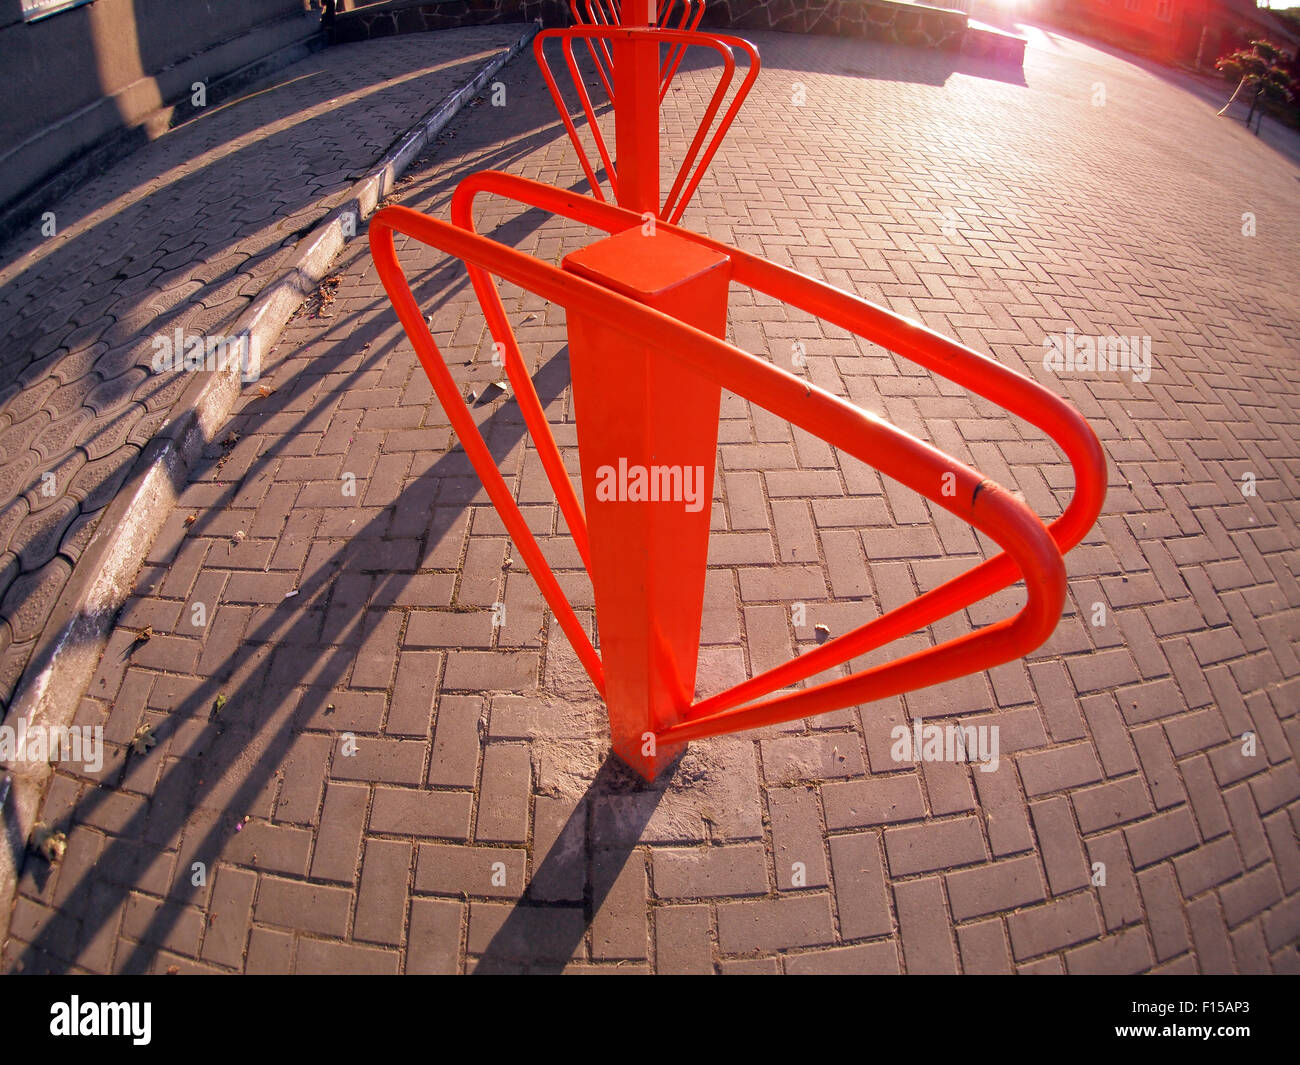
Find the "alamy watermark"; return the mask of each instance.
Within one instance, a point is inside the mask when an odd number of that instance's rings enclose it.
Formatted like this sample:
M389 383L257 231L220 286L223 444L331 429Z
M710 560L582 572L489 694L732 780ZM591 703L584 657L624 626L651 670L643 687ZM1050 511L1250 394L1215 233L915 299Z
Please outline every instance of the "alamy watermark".
M1055 372L1102 372L1131 373L1135 381L1148 382L1151 374L1151 338L1134 336L1077 336L1071 328L1063 334L1048 334L1044 339L1043 369Z
M686 512L697 513L705 507L705 471L703 466L681 466L669 465L657 466L629 465L627 458L619 458L617 467L605 464L597 469L596 500L602 502L671 502L684 504Z
M19 719L17 725L0 725L0 763L9 764L20 762L52 762L81 763L89 773L96 773L102 768L104 753L103 726L55 726L29 725L25 719Z
M246 331L232 337L185 334L183 327L177 327L172 334L157 334L151 339L154 352L151 364L155 374L167 371L222 371L238 367L243 383L255 381L260 377L260 351L258 339Z
M83 1001L76 995L72 995L69 1001L58 1001L51 1004L50 1035L79 1037L96 1036L129 1037L134 1045L141 1046L148 1045L151 1040L151 1002L111 1002Z
M999 766L999 727L995 725L926 725L921 717L914 720L910 729L904 724L891 729L891 758L896 762L944 761L978 763L982 772L996 771Z

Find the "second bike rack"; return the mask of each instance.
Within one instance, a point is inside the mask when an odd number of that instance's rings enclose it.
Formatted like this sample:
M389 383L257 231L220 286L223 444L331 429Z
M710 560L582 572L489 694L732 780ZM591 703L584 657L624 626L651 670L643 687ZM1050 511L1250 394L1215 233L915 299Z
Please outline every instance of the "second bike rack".
M723 59L723 72L662 208L655 202L648 212L674 223L678 223L758 76L761 66L757 50L743 38L675 30L585 27L567 30L541 31L534 40L535 57L595 197L604 200L602 185L583 145L577 129L564 104L562 94L544 53L547 42L559 41L590 132L616 201L624 201L619 169L610 152L572 51L575 40L612 48L616 55L623 46L633 50L637 44L672 45L680 50L672 71L690 46L714 49ZM714 130L714 122L735 76L735 49L742 51L748 59L748 68L725 113ZM652 105L656 116L671 77L669 73L657 98L643 102ZM620 99L633 100L635 88L625 90ZM714 134L704 148L710 129ZM597 58L598 69L604 60ZM611 100L616 90L610 87Z

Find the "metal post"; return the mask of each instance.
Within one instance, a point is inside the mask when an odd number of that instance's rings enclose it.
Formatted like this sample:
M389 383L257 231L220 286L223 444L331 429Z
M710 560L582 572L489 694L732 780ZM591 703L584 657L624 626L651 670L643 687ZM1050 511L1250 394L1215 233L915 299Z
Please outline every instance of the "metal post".
M653 347L572 311L569 316L570 361L591 566L613 750L646 779L653 779L684 746L656 749L655 735L678 723L694 700L720 411L720 386L667 358ZM565 257L564 269L718 337L725 336L730 257L650 225L627 230Z
M649 213L657 217L660 211L659 176L659 91L660 77L659 44L652 40L618 40L613 40L616 140L616 162L619 178L619 204L643 215ZM629 28L656 26L656 0L624 0L620 13L622 25Z

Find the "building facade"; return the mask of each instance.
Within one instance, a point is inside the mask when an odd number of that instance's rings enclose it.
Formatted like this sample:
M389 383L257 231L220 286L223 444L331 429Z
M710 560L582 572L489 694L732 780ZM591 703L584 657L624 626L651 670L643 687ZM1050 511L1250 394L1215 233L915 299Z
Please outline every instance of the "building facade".
M1174 64L1212 69L1215 59L1258 38L1268 39L1295 57L1300 38L1289 26L1266 9L1258 9L1253 0L1050 0L1041 14L1066 27Z

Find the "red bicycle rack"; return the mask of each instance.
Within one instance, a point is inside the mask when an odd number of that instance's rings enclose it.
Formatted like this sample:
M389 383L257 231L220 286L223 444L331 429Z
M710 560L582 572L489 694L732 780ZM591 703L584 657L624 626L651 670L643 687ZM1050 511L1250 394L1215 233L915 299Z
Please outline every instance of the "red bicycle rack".
M582 159L596 196L586 196L492 170L474 174L457 186L448 223L402 207L384 208L371 220L370 237L376 269L454 430L519 551L608 709L613 750L650 780L692 739L799 719L925 687L1022 657L1045 641L1059 621L1066 589L1064 556L1093 526L1105 498L1105 458L1096 436L1078 412L1040 385L977 352L842 290L675 225L758 70L757 53L740 39L648 28L673 6L644 0L587 1L592 18L624 19L636 8L643 20L635 27L583 27L540 34L537 53L575 146L578 139L541 53L543 40L561 36L576 85L572 41L609 44L620 168L605 164L618 205L603 199L588 160ZM722 388L812 433L965 520L1000 546L1003 552L898 608L720 693L696 701L694 695ZM1075 470L1075 491L1065 511L1047 526L1017 497L951 456L804 380L726 342L727 298L732 284L749 287L895 352L1037 426L1061 447ZM598 653L553 573L488 449L398 264L395 235L399 233L464 261L550 485L592 582L602 647ZM664 206L658 196L658 111L664 70L659 50L703 43L719 50L729 84L734 46L751 52L751 70L696 170L691 167L726 93L716 94ZM578 499L505 313L495 278L505 279L566 309L582 493ZM568 255L558 268L477 234L473 222L474 199L487 192L600 229L610 236ZM1023 579L1027 601L1015 615L918 652L801 690L789 687L949 616ZM584 93L583 108L594 131L594 115Z
M600 0L587 0L581 5L578 0L570 0L570 9L575 23L596 26L622 26L618 3L605 3ZM599 50L589 37L587 45L610 100L614 100L612 81L613 58L603 41ZM660 98L666 94L688 46L675 43L660 68ZM696 30L705 12L706 0L682 0L682 12L675 29L691 31ZM662 0L657 4L655 25L672 29L671 16L677 0Z
M756 48L742 38L677 30L584 27L566 30L543 31L533 40L536 59L596 199L606 198L544 53L547 42L561 41L567 66L615 200L622 204L634 199L642 203L644 210L678 223L757 78L762 65ZM610 153L572 50L576 39L608 45L616 56L622 53L634 57L638 45L680 47L682 56L690 46L708 47L723 58L723 73L663 206L621 183L619 170ZM651 182L643 162L651 147L646 143L626 145L631 136L625 124L617 127L619 156L636 158L643 165L628 172L627 186L636 180L638 189ZM657 98L638 96L639 85L625 90L617 99L628 101L628 109L653 109L656 160L658 144L657 116L668 81ZM734 49L740 49L749 58L749 68L715 130L714 121L733 81L736 66ZM700 152L711 128L714 133L701 157ZM658 180L657 161L653 182Z

